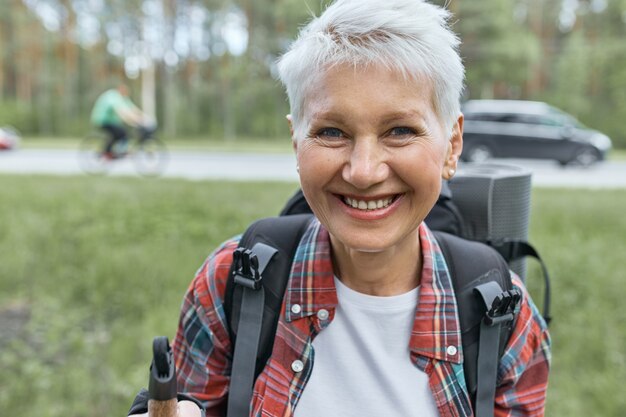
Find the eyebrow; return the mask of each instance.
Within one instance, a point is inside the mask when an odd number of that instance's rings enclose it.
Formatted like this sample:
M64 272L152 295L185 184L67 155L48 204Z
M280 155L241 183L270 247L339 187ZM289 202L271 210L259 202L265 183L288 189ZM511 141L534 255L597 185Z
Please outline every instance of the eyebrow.
M413 110L409 110L405 111L402 111L385 114L380 118L383 123L390 123L399 120L403 120L417 118L421 121L424 119L422 115L419 111ZM336 112L332 111L326 111L322 110L312 114L310 118L317 120L334 120L339 122L343 121L344 117L343 113Z
M414 110L408 110L406 111L396 112L388 114L385 114L381 120L385 123L393 122L399 120L413 119L416 118L420 121L425 120L421 112Z

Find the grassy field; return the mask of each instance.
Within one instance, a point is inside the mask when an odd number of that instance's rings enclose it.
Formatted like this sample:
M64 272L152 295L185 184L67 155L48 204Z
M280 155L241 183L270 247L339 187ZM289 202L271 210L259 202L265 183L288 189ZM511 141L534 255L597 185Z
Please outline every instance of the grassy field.
M103 417L124 415L137 389L146 385L152 337L159 334L173 337L181 298L196 269L216 244L242 230L252 219L276 213L296 186L282 183L263 184L198 182L109 178L0 176L0 400L1 415L55 417ZM623 416L626 403L622 385L626 378L626 309L622 308L626 278L623 261L626 250L626 190L605 191L534 189L531 238L548 264L553 280L553 363L547 416ZM530 264L529 286L539 300L535 265Z

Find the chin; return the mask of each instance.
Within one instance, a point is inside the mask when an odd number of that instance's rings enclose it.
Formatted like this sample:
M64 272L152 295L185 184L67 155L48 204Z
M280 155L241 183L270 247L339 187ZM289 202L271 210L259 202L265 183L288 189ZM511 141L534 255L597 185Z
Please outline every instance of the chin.
M347 249L354 251L366 253L381 253L399 244L403 240L400 238L391 238L390 234L384 233L385 235L382 240L380 237L381 232L365 231L356 232L344 231L339 230L337 233L331 233L334 242L345 247Z

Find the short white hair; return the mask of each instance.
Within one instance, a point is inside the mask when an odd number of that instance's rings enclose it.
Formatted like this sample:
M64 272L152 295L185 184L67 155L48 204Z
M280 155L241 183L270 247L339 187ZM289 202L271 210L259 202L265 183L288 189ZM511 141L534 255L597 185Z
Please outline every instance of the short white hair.
M286 53L278 61L278 75L286 89L290 105L292 121L296 137L302 137L304 102L310 86L332 66L342 64L352 65L356 68L371 65L381 65L391 70L399 72L404 78L429 80L433 87L433 105L449 135L460 113L460 97L463 89L464 69L458 50L460 40L448 25L451 14L447 10L422 0L337 0L324 11L321 16L312 19L301 31Z

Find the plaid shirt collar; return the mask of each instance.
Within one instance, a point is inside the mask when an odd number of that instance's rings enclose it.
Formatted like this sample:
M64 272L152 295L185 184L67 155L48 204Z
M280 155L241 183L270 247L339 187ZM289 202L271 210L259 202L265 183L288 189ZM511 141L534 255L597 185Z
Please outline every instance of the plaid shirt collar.
M419 235L423 259L418 308L417 307L410 342L410 349L413 354L424 357L456 363L462 363L461 335L455 294L444 257L434 237L423 222L419 227ZM322 309L329 311L329 319L326 324L332 321L338 301L335 286L328 231L322 227L318 220L314 219L305 233L296 251L286 295L285 318L288 322L315 315Z

